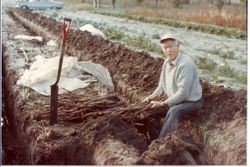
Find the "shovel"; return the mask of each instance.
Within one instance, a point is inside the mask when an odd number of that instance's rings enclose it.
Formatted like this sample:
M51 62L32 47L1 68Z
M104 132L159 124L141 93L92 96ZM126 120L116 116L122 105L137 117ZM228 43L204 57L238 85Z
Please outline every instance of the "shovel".
M57 123L57 119L58 105L58 83L60 79L61 72L63 61L63 57L65 50L65 45L68 31L70 26L71 20L70 18L64 18L62 29L63 34L62 35L62 39L60 49L61 52L60 57L58 71L57 79L56 82L52 85L51 86L51 93L50 110L50 125L53 125Z

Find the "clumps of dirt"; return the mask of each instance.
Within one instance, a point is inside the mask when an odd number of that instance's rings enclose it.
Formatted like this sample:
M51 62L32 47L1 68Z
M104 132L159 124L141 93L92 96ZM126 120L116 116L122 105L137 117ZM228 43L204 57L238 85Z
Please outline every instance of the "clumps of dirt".
M30 104L24 104L20 109L17 121L19 130L18 135L23 137L22 143L26 145L26 156L25 164L97 164L135 164L138 160L142 152L146 150L148 144L145 136L137 132L135 128L127 123L133 116L135 112L141 110L142 106L132 106L122 101L116 94L112 94L101 96L90 92L85 95L73 93L64 94L59 96L59 102L58 117L59 123L54 126L49 126L49 98L44 98L44 105L33 107L34 108L29 107ZM31 99L36 100L41 98L34 92L28 96L35 96ZM85 154L85 158L81 157Z
M204 156L202 150L199 146L192 138L188 133L182 130L178 130L171 133L166 136L166 137L154 140L149 146L147 150L142 154L141 159L138 163L138 164L149 165L162 165L166 164L177 165L195 165L199 164L203 165L208 164L207 160Z
M33 123L27 130L26 135L32 136L30 147L30 152L31 164L97 164L117 164L134 164L139 158L141 152L147 149L147 144L144 136L137 133L135 129L131 127L119 118L120 117L107 115L96 118L88 118L86 121L79 124L59 124L53 127L44 125L40 123Z
M15 9L15 12L19 13L17 14L25 18L31 22L35 22L42 27L46 28L44 30L44 31L48 31L55 35L55 36L59 37L61 36L62 24L58 22L54 19L52 18L48 18L39 14L39 13L32 12L32 10ZM37 31L33 29L26 25L23 25L27 28L32 32L38 33L37 32ZM44 35L47 33L41 32L42 33L38 35ZM9 14L12 15L13 15L13 12L9 11ZM48 23L48 21L50 26L46 27L45 27ZM46 38L45 36L44 38Z
M222 86L213 86L211 85L207 82L203 81L202 84L204 101L205 103L204 109L200 112L199 117L200 121L202 122L211 120L211 124L227 122L240 117L246 118L246 106L247 102L246 97L247 95L245 90L235 91L234 91L229 88L225 88Z

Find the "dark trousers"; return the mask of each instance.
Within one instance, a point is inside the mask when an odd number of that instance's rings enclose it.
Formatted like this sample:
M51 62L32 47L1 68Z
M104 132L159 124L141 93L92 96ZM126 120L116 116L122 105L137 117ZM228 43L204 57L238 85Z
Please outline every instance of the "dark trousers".
M177 105L175 105L169 108L169 110L165 111L159 111L157 114L157 116L153 115L147 118L147 124L149 135L151 139L152 140L166 136L169 133L177 129L178 128L178 124L180 120L185 118L196 112L202 108L203 106L203 102L202 100L198 100L200 101L192 102L186 101ZM164 121L162 126L159 119L159 116L164 117L165 115L165 117Z
M187 101L171 107L170 108L168 111L161 129L159 136L159 138L166 136L169 133L177 129L178 128L178 124L180 120L181 119L186 116L190 115L190 114L195 112L199 110L203 107L203 102L202 100L198 100L200 101L192 102Z

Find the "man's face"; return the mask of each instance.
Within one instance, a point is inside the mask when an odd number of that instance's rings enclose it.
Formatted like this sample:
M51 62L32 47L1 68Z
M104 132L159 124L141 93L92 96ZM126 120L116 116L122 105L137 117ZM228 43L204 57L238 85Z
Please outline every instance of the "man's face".
M175 41L176 40L166 40L166 42L165 40L163 44L162 42L162 49L164 53L169 60L170 62L174 61L179 51L179 47Z

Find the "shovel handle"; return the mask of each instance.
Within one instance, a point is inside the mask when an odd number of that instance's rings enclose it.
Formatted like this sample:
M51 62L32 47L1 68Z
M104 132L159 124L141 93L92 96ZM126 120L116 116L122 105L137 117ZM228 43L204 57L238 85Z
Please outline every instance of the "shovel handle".
M62 35L61 50L60 48L61 52L59 63L58 72L56 83L55 81L54 85L57 85L60 79L61 72L63 61L63 57L65 49L65 45L68 33L69 28L71 23L71 19L70 18L66 18L65 16L63 23L62 30Z

